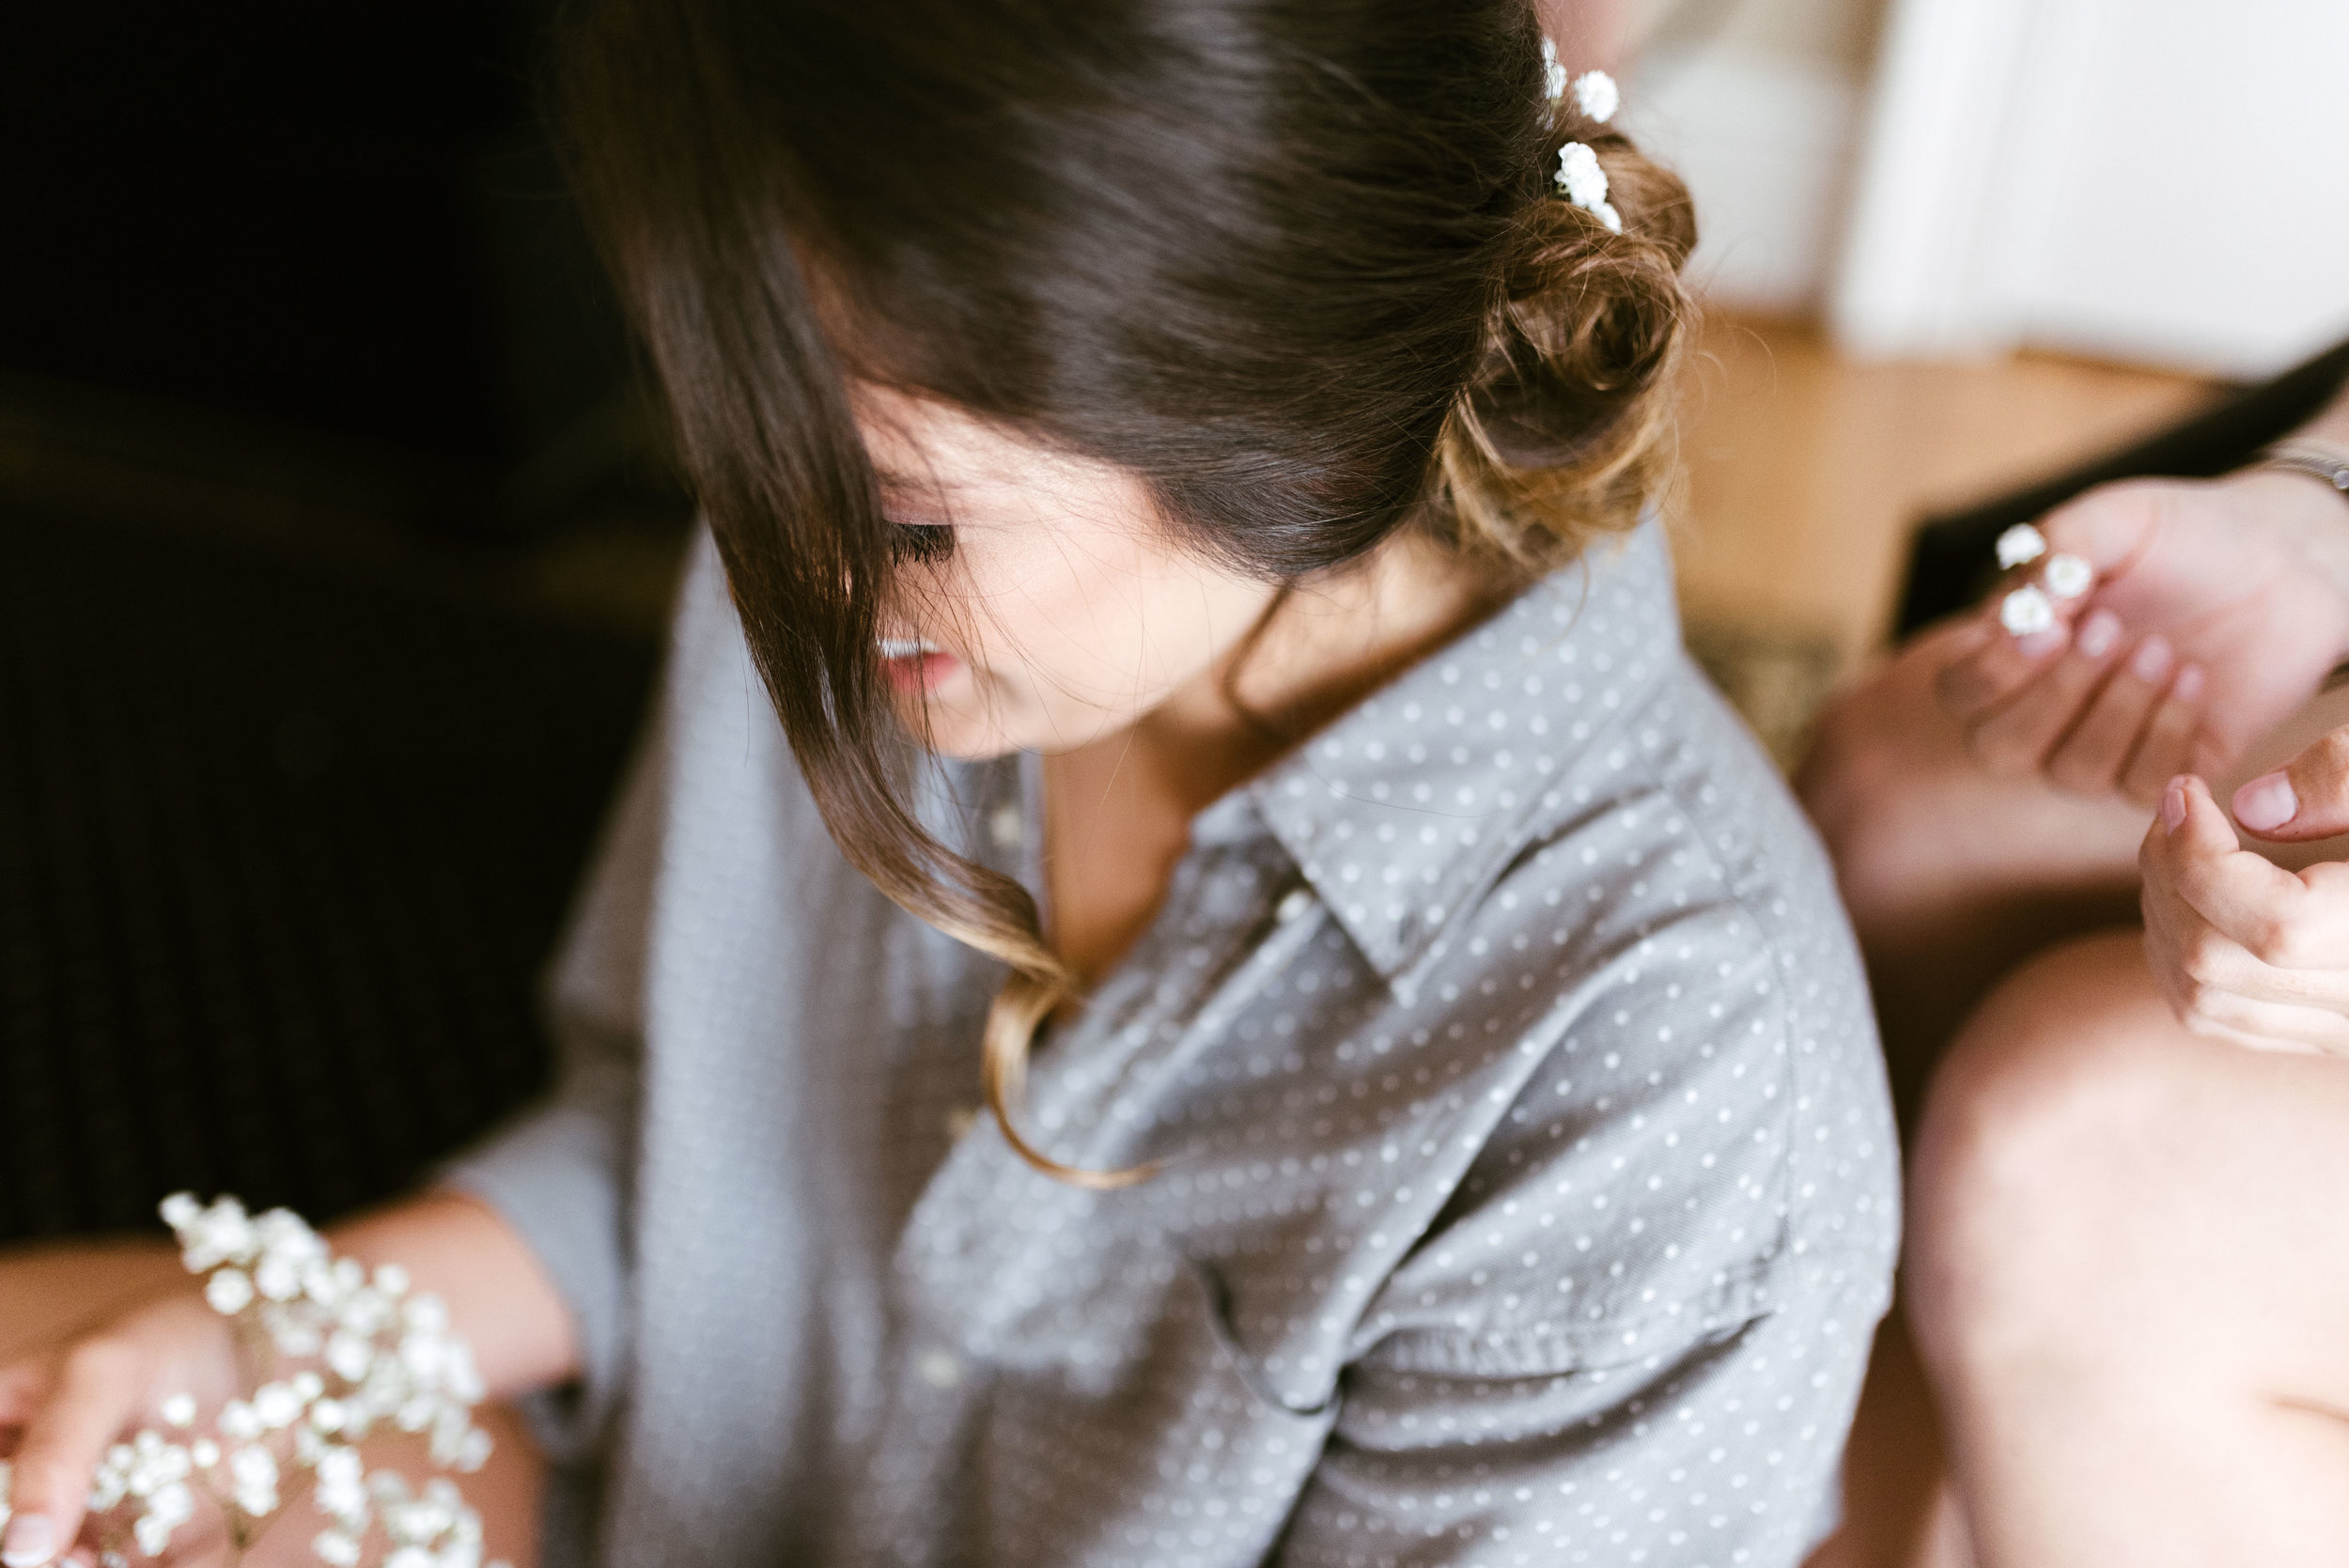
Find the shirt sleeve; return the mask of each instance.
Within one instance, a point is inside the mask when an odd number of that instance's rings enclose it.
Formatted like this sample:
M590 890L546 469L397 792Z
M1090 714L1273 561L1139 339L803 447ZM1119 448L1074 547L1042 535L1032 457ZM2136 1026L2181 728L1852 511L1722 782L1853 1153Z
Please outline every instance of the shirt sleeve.
M661 698L631 762L549 976L546 1012L555 1053L555 1083L550 1094L439 1168L433 1182L487 1203L521 1237L543 1265L569 1312L581 1353L576 1382L524 1403L542 1448L559 1465L591 1459L605 1437L628 1371L633 1291L632 1203L646 1029L645 998L669 817L675 803L683 714L700 686L734 678L739 637L713 543L705 530L695 538L681 582Z
M581 1358L577 1382L524 1403L541 1445L557 1463L576 1462L597 1450L608 1426L626 1362L630 1277L629 1209L641 1078L641 1003L649 909L657 866L665 763L662 725L657 719L633 762L551 974L547 1008L557 1070L552 1093L438 1169L435 1185L470 1195L490 1206L532 1250L555 1286L571 1318Z

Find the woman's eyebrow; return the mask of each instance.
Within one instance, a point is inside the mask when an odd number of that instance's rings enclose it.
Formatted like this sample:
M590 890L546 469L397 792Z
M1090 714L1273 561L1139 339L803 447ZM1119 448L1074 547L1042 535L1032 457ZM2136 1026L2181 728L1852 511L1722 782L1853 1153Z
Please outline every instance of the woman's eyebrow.
M956 480L928 472L912 474L878 467L875 472L877 485L886 498L909 501L932 498L941 499L968 487Z

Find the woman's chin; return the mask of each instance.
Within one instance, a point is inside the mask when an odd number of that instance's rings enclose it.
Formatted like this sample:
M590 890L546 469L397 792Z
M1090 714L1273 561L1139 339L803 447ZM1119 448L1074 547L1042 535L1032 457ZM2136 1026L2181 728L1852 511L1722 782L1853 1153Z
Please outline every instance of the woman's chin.
M976 761L999 757L1024 749L1014 726L1007 726L999 714L988 712L979 699L966 672L943 690L930 689L916 692L899 691L895 703L901 722L931 753L958 760Z

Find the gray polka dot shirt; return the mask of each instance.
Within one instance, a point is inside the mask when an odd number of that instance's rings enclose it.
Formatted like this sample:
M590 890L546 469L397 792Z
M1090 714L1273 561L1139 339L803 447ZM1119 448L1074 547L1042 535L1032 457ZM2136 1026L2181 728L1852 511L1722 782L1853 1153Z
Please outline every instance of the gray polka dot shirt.
M685 587L665 698L555 974L565 1067L557 1094L445 1172L501 1210L543 1260L578 1321L585 1374L540 1411L547 1437L592 1483L551 1561L1240 1568L1244 1565L1796 1564L1833 1517L1836 1464L1896 1250L1896 1149L1860 969L1823 858L1777 776L1680 650L1665 548L1655 527L1549 579L1202 815L1153 928L1033 1064L1024 1125L1057 1157L1098 1169L1160 1163L1147 1184L1102 1194L1055 1183L1021 1164L974 1106L977 1031L1001 970L895 910L845 864L825 833L766 706L706 545ZM1037 802L1034 768L1018 762L941 769L925 810L972 854L1032 877Z

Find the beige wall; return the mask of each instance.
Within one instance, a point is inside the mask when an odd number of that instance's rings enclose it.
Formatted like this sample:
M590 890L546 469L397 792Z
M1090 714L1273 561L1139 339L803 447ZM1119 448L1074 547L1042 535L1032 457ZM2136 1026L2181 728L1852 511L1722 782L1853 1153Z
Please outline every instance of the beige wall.
M1859 82L1870 72L1885 6L1884 0L1720 0L1733 8L1717 37L1720 48L1828 68Z
M1711 299L1735 309L1776 316L1807 315L1825 291L1842 229L1844 192L1887 0L1611 0L1626 7L1626 30L1634 40L1627 84L1626 128L1684 176L1696 197L1702 242L1690 275Z

